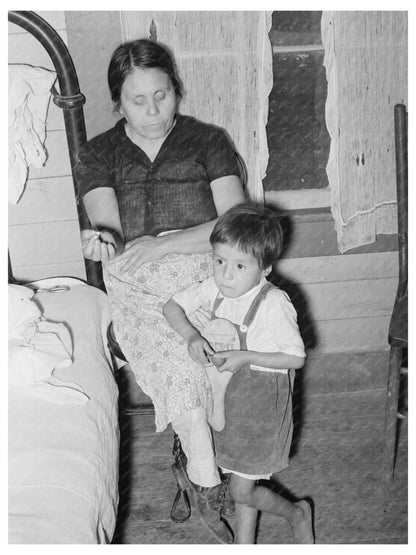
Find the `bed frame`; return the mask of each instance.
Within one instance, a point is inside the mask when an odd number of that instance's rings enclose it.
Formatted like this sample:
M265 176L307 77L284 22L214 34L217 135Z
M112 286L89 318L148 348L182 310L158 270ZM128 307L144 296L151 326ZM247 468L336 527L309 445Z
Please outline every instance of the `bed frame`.
M79 196L79 189L76 177L73 171L79 149L87 141L84 115L82 106L85 102L85 97L80 91L76 71L67 47L57 32L44 19L34 12L30 11L8 11L8 20L26 30L40 42L46 50L55 68L59 85L60 93L53 87L53 100L56 105L63 110L65 128L67 139L79 222L81 230L89 227L89 221ZM88 284L96 287L105 290L102 274L101 263L90 260L84 259ZM9 282L14 282L11 265L9 256Z

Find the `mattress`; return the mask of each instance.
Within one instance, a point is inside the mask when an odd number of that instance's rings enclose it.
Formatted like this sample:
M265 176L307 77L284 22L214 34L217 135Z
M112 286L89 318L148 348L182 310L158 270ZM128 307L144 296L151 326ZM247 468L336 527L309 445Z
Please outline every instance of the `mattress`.
M52 374L59 384L68 384L67 388L39 385L9 388L9 544L90 544L111 542L115 527L118 501L118 462L119 458L118 391L114 378L106 337L110 319L110 312L106 294L77 280L69 280L68 290L38 291L33 298L48 321L64 323L70 333L73 349L73 363L67 366L56 368ZM45 280L38 284L47 288L57 284L52 280Z

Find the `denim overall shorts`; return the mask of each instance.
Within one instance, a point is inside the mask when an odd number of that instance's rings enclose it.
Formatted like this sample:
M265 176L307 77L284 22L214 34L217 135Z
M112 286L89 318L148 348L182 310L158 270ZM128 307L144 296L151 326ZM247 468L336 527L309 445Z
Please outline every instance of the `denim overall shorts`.
M228 385L225 396L225 428L219 432L213 431L217 464L221 468L250 475L269 475L287 467L293 431L292 400L294 370L290 370L286 373L261 371L253 369L246 365L233 375ZM241 350L247 350L247 334L262 301L274 286L268 281L254 299L245 316L241 325L234 324L239 335ZM212 308L212 318L223 299L217 297Z

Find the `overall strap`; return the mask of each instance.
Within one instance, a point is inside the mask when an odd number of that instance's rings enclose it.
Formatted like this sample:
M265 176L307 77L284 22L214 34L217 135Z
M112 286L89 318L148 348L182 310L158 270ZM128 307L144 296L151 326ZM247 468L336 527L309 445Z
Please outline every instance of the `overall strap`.
M213 304L213 306L211 312L211 318L215 318L215 313L218 308L222 302L224 298L222 297L220 297L220 292L218 292Z
M247 313L241 326L240 325L241 331L246 331L253 321L259 307L259 306L266 296L269 291L275 287L272 283L266 282L253 301Z

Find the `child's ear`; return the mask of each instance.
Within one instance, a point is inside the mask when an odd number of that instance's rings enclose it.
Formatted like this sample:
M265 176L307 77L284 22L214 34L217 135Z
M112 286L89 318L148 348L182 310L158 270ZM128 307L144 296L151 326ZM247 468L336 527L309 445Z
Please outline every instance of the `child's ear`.
M269 266L265 269L263 271L264 277L266 277L270 274L272 270L272 266L271 265Z

